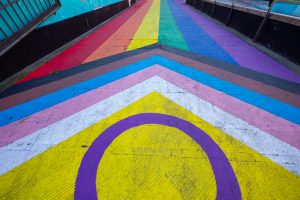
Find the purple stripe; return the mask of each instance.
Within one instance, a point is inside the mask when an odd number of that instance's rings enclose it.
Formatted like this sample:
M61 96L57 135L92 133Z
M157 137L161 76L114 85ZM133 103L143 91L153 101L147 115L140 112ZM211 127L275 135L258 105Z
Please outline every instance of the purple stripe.
M195 12L191 8L187 6L180 0L175 0L176 4L194 20L199 27L204 31L221 47L241 66L247 68L260 72L298 83L300 83L300 76L293 72L289 70L285 67L263 53L259 51L255 48L251 46L231 33L227 31L207 17Z
M78 173L75 188L75 200L87 199L92 200L97 200L96 181L97 170L101 159L105 151L112 142L117 137L125 131L131 128L147 124L156 124L168 126L176 128L184 132L197 142L206 153L210 162L215 176L217 188L217 199L241 199L241 192L234 172L228 160L223 152L217 144L204 132L193 124L189 122L170 115L154 113L143 113L141 114L133 115L118 122L108 128L101 134L97 137L83 157Z

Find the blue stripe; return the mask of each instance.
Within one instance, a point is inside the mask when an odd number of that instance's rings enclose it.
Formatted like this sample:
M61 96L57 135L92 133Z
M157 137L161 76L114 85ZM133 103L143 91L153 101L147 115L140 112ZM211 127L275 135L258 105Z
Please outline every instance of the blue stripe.
M138 62L124 67L119 69L96 77L80 83L75 84L71 86L57 91L24 103L19 105L0 112L0 126L8 124L21 119L28 116L57 104L84 93L97 88L114 81L136 72L150 66L155 62L156 58L148 58L150 59L143 60Z
M236 98L258 107L285 119L300 125L300 109L296 107L289 105L272 98L260 94L242 87L220 79L210 75L165 58L161 56L154 56L149 58L126 66L122 68L77 84L27 102L0 112L0 125L2 126L13 122L23 118L67 100L94 89L129 75L146 68L154 64L159 64L171 70L186 76L196 81L216 89Z
M238 65L238 63L222 48L204 31L195 23L193 19L189 16L175 4L170 2L170 0L168 2L172 12L178 24L178 26L183 35L186 42L189 47L190 51L202 55L217 59L233 64Z

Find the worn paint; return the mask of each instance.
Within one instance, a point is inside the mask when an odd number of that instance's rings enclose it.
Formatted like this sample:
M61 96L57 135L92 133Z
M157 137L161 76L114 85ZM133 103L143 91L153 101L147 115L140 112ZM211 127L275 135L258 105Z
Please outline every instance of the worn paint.
M0 181L4 181L8 183L0 185L2 194L10 194L17 197L19 193L20 196L29 198L33 195L37 198L58 198L57 194L61 198L73 196L75 180L82 157L86 151L86 148L81 148L82 145L90 146L92 141L103 131L111 125L128 116L131 116L136 113L154 112L159 113L164 113L182 118L191 122L207 133L218 143L225 153L237 175L241 189L244 198L256 198L262 195L266 195L276 198L284 197L295 198L299 197L299 190L295 189L299 186L300 182L299 177L278 166L263 156L217 129L184 109L156 93L154 93L100 122L94 125L59 145L34 158L13 170L0 177ZM129 171L132 166L136 164L141 168L147 161L133 157L132 159L138 159L136 163L131 163L126 151L134 150L135 146L131 137L138 138L139 132L131 131L132 136L118 138L118 143L114 144L108 152L105 161L100 166L104 173L109 173L121 166L119 162L125 163L119 173ZM181 156L188 155L194 158L192 162L198 162L198 158L205 158L202 151L192 147L192 143L188 145L186 151L180 151L176 143L176 134L173 139L173 143L163 143L170 148L175 144L172 156L158 146L150 146L150 152L159 160L160 154L153 154L161 152L167 154L166 157L172 159L173 155L178 155L173 162L179 161ZM20 173L26 174L19 182L20 186L25 185L17 191L10 191L9 182L14 180L13 177ZM143 133L136 142L138 146L147 147L147 143L160 137L148 137L151 131ZM111 159L116 159L117 153L124 148L127 149L124 153L117 162ZM215 191L213 186L209 191L202 191L209 196L215 196ZM186 182L194 178L187 175L182 177L178 175L176 182L191 177ZM34 186L30 185L31 190L28 191L28 186L27 181L34 179L36 183ZM110 179L118 189L117 182L122 180L113 177ZM66 129L57 129L57 135L64 133L71 126ZM138 176L142 176L143 171L134 173L130 173L133 177ZM185 97L184 93L181 93L171 100L178 98ZM105 193L104 196L117 195L122 193ZM200 111L201 109L190 108L193 113L198 115L196 110ZM262 180L264 184L257 184L257 180ZM99 173L97 179L101 180L102 173ZM144 194L137 191L134 195L142 195ZM106 191L105 187L111 185L109 184L100 188ZM181 101L180 105L190 106ZM207 180L209 183L214 184L214 180ZM203 167L208 167L204 163L208 164L204 159ZM163 166L157 169L168 170ZM172 197L172 190L170 190L171 195L166 195L166 197ZM205 188L194 188L201 191L205 189ZM152 172L152 177L156 177L156 173ZM286 181L289 181L289 187L286 187ZM135 187L143 187L143 185L135 185ZM64 192L60 192L60 188L64 188ZM45 173L53 175L46 177ZM154 166L160 162L153 162ZM98 187L104 185L102 181ZM108 163L116 165L104 165ZM161 135L167 132L160 132ZM154 84L158 80L153 80ZM127 144L133 148L128 148ZM60 177L66 175L64 179ZM57 154L61 155L58 159ZM176 163L173 167L177 168ZM39 164L43 161L43 165ZM49 184L49 180L53 184ZM30 170L33 168L37 170ZM40 189L33 189L36 187Z
M140 26L136 33L132 39L131 43L128 45L127 50L131 50L143 47L149 45L154 44L158 42L159 26L159 21L160 11L159 13L160 7L160 0L153 0L153 2L147 14L140 25Z
M28 76L22 81L0 95L0 197L6 199L200 199L259 199L263 197L274 199L300 199L300 174L300 89L297 76L273 60L226 31L205 17L200 16L180 1L158 0L151 1L145 0L138 3ZM189 37L193 31L203 37ZM251 61L257 56L261 61ZM62 71L52 74L53 69ZM267 70L262 68L271 65ZM233 43L240 44L236 48ZM242 68L239 63L246 64ZM188 18L190 23L184 23ZM148 46L154 43L162 44Z
M102 58L120 53L124 52L124 51L131 42L131 38L133 38L141 23L147 13L147 12L152 4L152 3L146 1L138 11L133 15L116 31L100 46L87 58L83 62L87 62ZM118 41L118 43L116 46L116 41Z
M185 41L183 36L180 31L172 14L168 4L167 1L161 1L160 16L159 43L171 46L177 48L185 50L189 50L189 49Z

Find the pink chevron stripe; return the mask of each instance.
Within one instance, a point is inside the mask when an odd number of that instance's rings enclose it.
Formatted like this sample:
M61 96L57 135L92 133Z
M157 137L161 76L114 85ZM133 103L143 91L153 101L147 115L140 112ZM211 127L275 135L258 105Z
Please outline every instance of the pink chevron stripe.
M200 83L187 78L177 73L168 70L168 72L163 73L159 74L160 77L169 82L207 101L225 111L232 114L265 132L266 132L274 136L299 149L300 149L300 126L286 120L252 105L235 98L224 93L209 87ZM164 67L163 70L167 70Z
M25 119L23 119L0 128L0 132L3 133L0 144L1 147L13 142L34 132L84 109L119 92L129 88L143 81L156 75L173 84L213 104L227 112L236 116L254 126L274 136L299 149L300 149L300 126L283 119L249 104L234 98L216 90L192 80L175 72L169 70L159 65L153 65L153 66L123 78L99 88L78 96L32 115Z
M147 69L140 71L118 80L103 86L96 89L73 98L41 111L32 115L27 118L11 123L6 126L0 127L0 133L3 133L1 139L0 143L0 147L4 146L15 141L49 125L67 117L84 109L119 92L127 89L149 78L150 78L158 73L158 68L149 67ZM34 126L32 125L34 122Z

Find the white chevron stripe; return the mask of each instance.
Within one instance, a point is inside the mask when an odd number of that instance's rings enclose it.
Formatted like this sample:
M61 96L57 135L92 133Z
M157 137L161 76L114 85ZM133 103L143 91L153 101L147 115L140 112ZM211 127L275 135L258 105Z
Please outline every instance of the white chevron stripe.
M114 95L64 119L57 122L37 131L32 134L21 139L4 147L0 148L0 174L3 174L65 140L95 123L105 118L152 92L156 91L213 125L233 137L287 169L300 176L300 151L293 147L245 122L231 114L228 113L192 94L156 76L151 78L128 89Z

